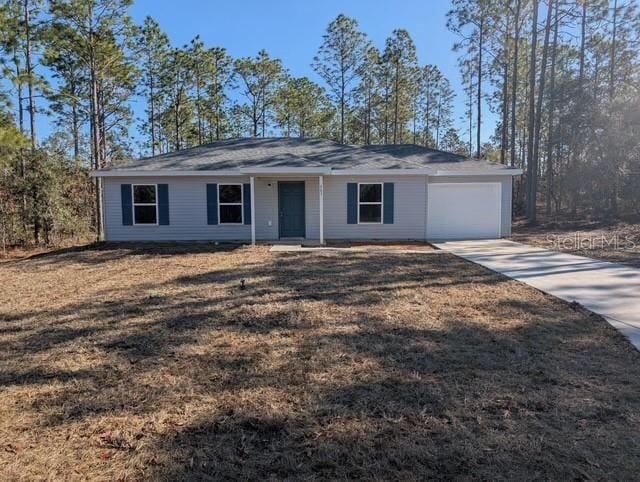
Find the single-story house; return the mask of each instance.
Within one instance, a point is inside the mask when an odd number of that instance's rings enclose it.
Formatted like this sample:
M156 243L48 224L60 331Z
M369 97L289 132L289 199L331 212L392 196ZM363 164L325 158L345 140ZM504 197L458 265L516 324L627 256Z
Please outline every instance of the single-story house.
M512 180L521 170L415 145L348 146L322 139L276 138L249 138L228 140L137 160L92 173L102 178L104 238L109 241L167 241L188 240L243 241L296 239L323 243L327 240L416 240L494 238L511 235Z

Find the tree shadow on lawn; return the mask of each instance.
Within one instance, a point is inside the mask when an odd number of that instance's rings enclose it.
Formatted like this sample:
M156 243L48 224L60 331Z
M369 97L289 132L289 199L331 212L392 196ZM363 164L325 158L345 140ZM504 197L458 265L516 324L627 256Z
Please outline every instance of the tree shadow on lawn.
M245 245L241 243L184 242L169 242L165 243L153 242L96 242L90 244L57 249L39 253L13 260L9 260L2 263L6 266L29 265L29 267L62 265L72 263L91 265L102 265L126 257L136 256L149 257L164 257L187 256L195 254L206 254L226 252L231 252L241 248Z
M112 448L134 479L195 480L211 478L414 478L436 477L573 478L602 477L628 478L640 470L640 447L637 439L640 381L637 352L604 321L453 256L358 254L347 256L325 254L263 255L256 260L251 253L237 266L215 265L201 273L176 275L160 286L146 282L109 290L96 297L40 313L31 311L10 321L27 327L7 341L1 383L5 388L37 390L13 401L21 410L38 415L40 428L60 437L91 421L101 430L121 430L132 452ZM116 475L121 468L98 460L82 467L86 474ZM103 449L95 439L88 449L84 440L77 451ZM150 269L161 269L161 261L150 258ZM64 367L42 361L66 359ZM142 431L141 424L153 424L153 430Z
M622 374L611 367L607 373L591 371L599 365L585 352L579 362L564 366L555 364L564 358L555 354L568 337L550 335L545 324L499 334L471 324L452 322L447 330L399 329L389 331L385 322L368 320L361 330L344 335L312 337L300 345L290 363L270 375L271 384L255 386L243 380L240 384L241 391L249 390L257 398L231 397L188 426L158 440L155 452L167 455L167 459L151 471L152 477L167 480L199 480L203 478L458 478L569 478L630 476L638 467L638 444L633 431L639 427L632 411L638 407L636 392L639 387L637 374ZM282 404L263 395L270 387L284 391L283 397L296 397L295 403ZM528 339L543 339L549 354L527 352ZM312 382L320 377L326 381L320 385Z

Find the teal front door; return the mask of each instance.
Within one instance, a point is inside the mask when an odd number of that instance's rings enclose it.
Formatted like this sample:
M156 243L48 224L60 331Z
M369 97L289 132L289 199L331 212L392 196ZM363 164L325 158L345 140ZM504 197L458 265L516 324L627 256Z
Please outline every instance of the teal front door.
M280 238L295 237L305 237L305 185L304 181L280 181L278 185L279 213L279 234Z

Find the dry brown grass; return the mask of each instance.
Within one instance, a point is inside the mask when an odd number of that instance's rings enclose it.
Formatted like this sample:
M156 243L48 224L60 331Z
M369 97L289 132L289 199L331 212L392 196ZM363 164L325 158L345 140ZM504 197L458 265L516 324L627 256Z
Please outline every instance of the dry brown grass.
M361 249L369 251L405 250L416 251L434 251L435 249L430 243L415 241L411 242L385 241L378 241L374 242L366 241L357 241L353 242L345 241L339 241L335 240L327 242L327 247L348 248Z
M595 222L579 222L575 223L547 223L530 228L523 223L515 223L512 240L536 246L607 261L627 264L636 267L640 267L640 224L621 222L609 225Z
M214 478L277 479L365 478L370 479L466 478L497 479L635 479L640 471L640 354L601 319L448 254L326 253L272 254L265 247L139 246L63 251L0 264L0 472L5 479L181 480Z

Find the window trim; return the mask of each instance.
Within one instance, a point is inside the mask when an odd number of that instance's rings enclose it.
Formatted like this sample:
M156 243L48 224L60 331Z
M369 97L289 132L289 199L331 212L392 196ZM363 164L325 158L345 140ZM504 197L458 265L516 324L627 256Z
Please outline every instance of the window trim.
M145 183L143 184L131 184L132 215L133 225L136 226L159 226L159 214L158 191L158 184ZM156 210L156 223L136 223L135 206L155 206ZM155 203L135 203L135 186L153 186L155 191Z
M370 225L379 225L383 224L384 218L384 182L357 182L357 224ZM381 202L360 202L360 185L380 185L381 195ZM380 205L381 212L380 221L378 222L374 222L360 221L360 205Z
M243 183L217 183L217 194L218 216L218 224L221 225L232 225L230 226L244 225L244 190ZM220 186L240 186L241 198L239 203L220 203ZM224 206L235 206L239 205L241 209L241 221L236 223L226 222L222 222L221 215L221 207Z

